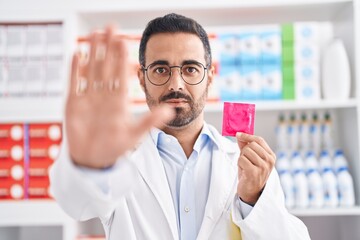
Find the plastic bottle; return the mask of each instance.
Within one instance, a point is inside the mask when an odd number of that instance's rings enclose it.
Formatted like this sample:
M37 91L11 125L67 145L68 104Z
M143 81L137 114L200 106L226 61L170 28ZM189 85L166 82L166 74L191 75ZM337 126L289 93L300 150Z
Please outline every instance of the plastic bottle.
M314 113L312 117L312 122L310 128L310 145L314 152L316 156L318 156L320 152L321 146L321 135L320 122L319 122L317 113Z
M348 163L346 159L342 150L340 149L339 149L335 151L333 162L334 171L337 172L340 168L344 167L348 168Z
M276 128L277 144L277 149L280 151L287 150L288 148L287 129L287 125L285 119L285 117L282 113L280 116L279 114L278 124Z
M295 196L295 206L298 208L307 208L309 205L309 192L307 178L305 174L304 167L303 159L301 157L298 151L295 151L292 156L291 163L292 170L294 182Z
M324 193L324 206L327 207L333 208L338 206L339 202L338 196L337 179L334 173L332 166L332 162L330 157L328 151L325 150L321 153L320 158L320 167L322 174Z
M279 174L281 186L282 186L285 197L285 204L287 208L293 208L295 204L294 182L291 173L290 163L288 159L285 154L286 153L280 152L277 159L276 164L276 168Z
M299 127L299 131L300 143L299 142L300 147L303 151L307 151L310 150L310 124L307 118L307 117L306 113L302 113L301 118L301 123Z
M291 150L295 151L299 149L299 125L296 119L296 117L294 113L293 112L290 116L290 120L288 128L289 144L290 150Z
M352 176L351 176L347 167L342 167L338 169L337 176L338 185L339 197L340 206L345 207L350 207L355 205L355 201L354 186Z
M333 148L333 137L334 139L333 131L332 120L329 112L326 112L324 116L324 120L321 126L321 145L323 149L327 149L329 150Z
M309 205L310 207L319 208L323 207L324 203L324 194L323 181L321 176L319 172L319 165L317 160L313 152L309 151L306 157L305 161L305 165L308 183L309 189Z

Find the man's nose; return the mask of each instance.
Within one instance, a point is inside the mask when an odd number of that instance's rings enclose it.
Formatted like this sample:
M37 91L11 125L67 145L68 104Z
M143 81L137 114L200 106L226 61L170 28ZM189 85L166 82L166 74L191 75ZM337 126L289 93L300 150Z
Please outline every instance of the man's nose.
M185 84L182 78L181 73L181 67L176 66L171 68L169 84L169 90L172 91L183 90L184 88L184 84Z

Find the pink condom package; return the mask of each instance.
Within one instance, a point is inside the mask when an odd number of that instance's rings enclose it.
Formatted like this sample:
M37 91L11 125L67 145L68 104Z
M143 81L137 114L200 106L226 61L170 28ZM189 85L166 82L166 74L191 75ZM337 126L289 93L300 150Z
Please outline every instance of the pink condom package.
M254 133L255 106L255 104L236 103L224 102L223 120L222 131L222 136L235 136L237 132L242 132L250 134Z

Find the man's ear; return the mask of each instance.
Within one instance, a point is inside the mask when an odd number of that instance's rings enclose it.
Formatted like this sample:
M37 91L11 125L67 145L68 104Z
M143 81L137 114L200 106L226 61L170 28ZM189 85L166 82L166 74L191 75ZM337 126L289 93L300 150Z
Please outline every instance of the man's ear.
M143 91L145 92L145 73L141 67L139 67L137 71L137 75L139 80L139 82Z
M208 86L211 86L212 85L215 74L215 66L213 64L209 67L208 74Z

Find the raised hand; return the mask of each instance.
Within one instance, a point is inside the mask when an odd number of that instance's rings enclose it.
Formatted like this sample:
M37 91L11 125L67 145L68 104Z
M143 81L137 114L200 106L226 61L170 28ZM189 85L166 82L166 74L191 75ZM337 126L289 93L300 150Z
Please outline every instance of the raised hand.
M135 147L140 138L151 126L161 124L171 119L172 115L172 110L164 107L159 108L148 114L138 121L135 121L129 109L130 102L127 95L128 81L130 73L130 67L125 36L115 35L115 27L107 27L105 32L94 32L88 38L90 45L90 52L86 61L82 60L79 54L75 53L72 61L69 92L66 104L65 121L65 128L68 141L70 156L76 164L92 168L104 168L113 165L116 161L118 157Z
M274 166L276 157L275 153L271 149L263 138L256 136L243 133L237 133L236 137L239 147L241 151L238 161L238 182L237 193L241 200L249 204L254 205L257 201L260 196L263 189Z

